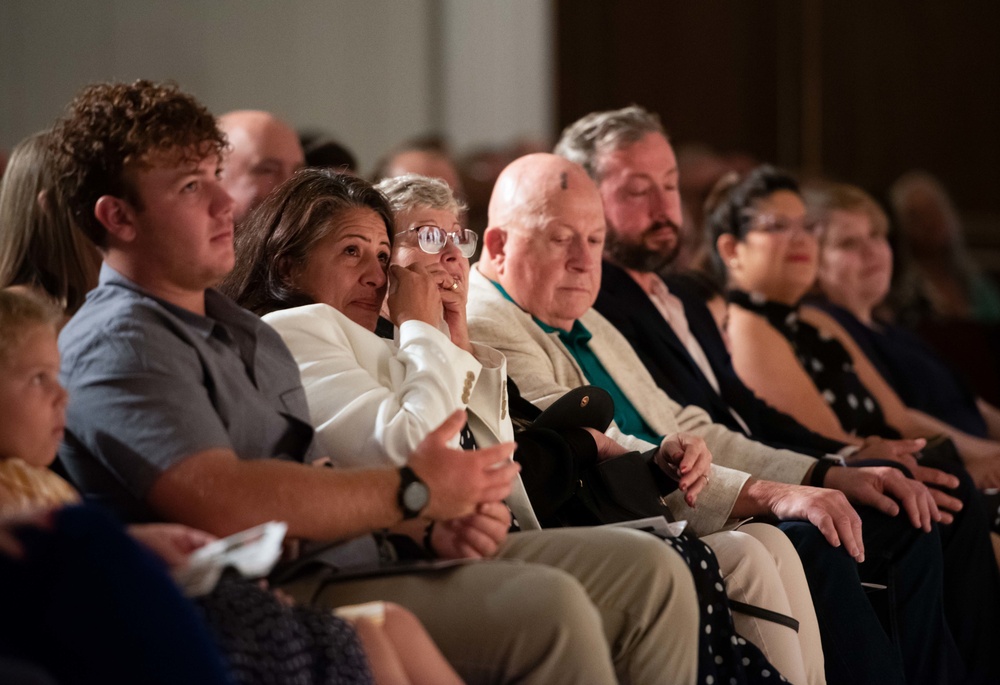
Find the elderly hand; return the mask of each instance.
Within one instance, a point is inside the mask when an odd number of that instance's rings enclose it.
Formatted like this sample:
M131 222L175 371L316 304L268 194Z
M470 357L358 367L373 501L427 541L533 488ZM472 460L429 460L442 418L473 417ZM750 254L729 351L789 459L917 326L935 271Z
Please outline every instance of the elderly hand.
M409 457L408 464L430 489L430 499L423 516L440 521L460 518L473 514L479 504L500 502L509 495L513 480L521 467L510 459L516 446L514 443L504 443L473 451L466 451L449 448L446 443L464 427L467 416L463 410L458 410L427 436Z
M128 534L153 552L164 561L169 568L173 570L180 569L185 567L192 552L217 538L206 532L178 524L138 524L128 526Z
M900 502L907 513L913 526L929 532L933 522L950 522L952 517L939 511L935 499L927 487L913 479L908 478L896 468L885 467L841 468L832 468L826 475L825 486L843 492L851 502L873 507L892 517L900 513ZM939 493L950 500L953 508L955 504L961 509L961 502L944 494Z
M755 480L753 486L757 492L754 496L764 502L771 513L781 520L805 520L814 524L834 547L844 546L845 550L860 563L864 561L864 550L861 519L844 494L836 490ZM848 469L831 469L831 473L836 470Z
M506 539L511 523L510 512L502 502L480 504L473 515L457 519L436 523L431 536L431 546L438 557L446 559L479 558L489 558L495 555L501 543Z
M390 319L398 328L404 321L415 320L422 321L436 328L441 322L443 313L442 302L436 278L427 273L426 268L418 263L403 267L394 264L389 266L390 278L387 301Z
M689 507L694 507L699 493L708 485L712 460L712 456L703 439L692 434L679 433L664 438L655 457L656 464L669 476L678 481L678 488L685 493L685 500Z
M449 329L450 337L455 345L471 353L472 347L468 331L467 314L468 282L467 273L456 275L447 271L439 261L426 266L427 274L436 280L443 309L443 319Z

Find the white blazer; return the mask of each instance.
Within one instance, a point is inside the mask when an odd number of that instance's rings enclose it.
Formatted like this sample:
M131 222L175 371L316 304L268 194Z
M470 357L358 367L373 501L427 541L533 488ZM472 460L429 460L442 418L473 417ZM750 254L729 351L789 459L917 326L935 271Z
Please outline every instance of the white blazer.
M774 449L713 422L704 410L696 406L681 406L660 389L632 348L627 339L593 308L579 320L591 332L590 348L625 395L650 427L662 436L686 431L703 437L714 457L709 485L700 494L696 509L688 508L679 490L668 497L667 502L676 518L688 520L697 533L704 535L722 529L727 523L733 505L749 474L762 479L798 484L816 459L790 451ZM589 383L583 371L555 333L546 333L529 314L503 296L495 286L474 267L471 271L468 310L469 335L477 342L499 350L506 358L509 371L524 398L544 408L570 389ZM613 424L607 434L630 449L645 450L653 446L622 432Z
M262 318L280 334L298 364L321 451L337 465L350 467L401 466L424 437L458 409L468 409L470 428L481 447L513 440L513 430L507 413L506 364L503 355L486 346L474 345L474 356L454 345L446 334L420 321L406 321L396 331L396 340L386 340L354 322L334 308L322 303L273 312ZM508 503L523 530L540 528L518 476Z

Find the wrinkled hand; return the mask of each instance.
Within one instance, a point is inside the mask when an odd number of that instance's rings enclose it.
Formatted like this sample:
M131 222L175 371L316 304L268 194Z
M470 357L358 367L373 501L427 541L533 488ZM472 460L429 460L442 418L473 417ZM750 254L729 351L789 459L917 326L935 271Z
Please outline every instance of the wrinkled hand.
M209 533L179 524L135 524L127 527L129 535L160 557L170 569L180 569L185 567L192 552L218 538Z
M584 428L593 438L596 444L598 457L599 461L623 455L630 451L605 434L600 432L595 429L588 427Z
M830 544L835 547L843 545L846 551L860 563L864 561L864 550L861 519L844 494L834 489L775 483L769 483L769 492L768 503L771 513L781 520L805 520L814 524L822 533ZM831 469L831 473L835 470L848 470L846 469Z
M412 264L406 267L393 264L389 268L390 276L387 301L390 319L397 327L407 320L419 320L437 328L443 316L442 303L436 278L428 274L425 268L419 264Z
M902 463L908 467L916 462L915 455L926 446L926 440L922 438L912 439L888 440L875 436L865 437L863 446L856 452L845 460L849 463L870 459L878 459L894 461Z
M450 310L465 312L468 294L468 277L452 275L440 262L435 262L424 267L426 272L435 282L438 288L445 311ZM457 283L457 288L451 287Z
M447 444L464 426L467 416L463 410L458 410L427 436L410 456L408 464L430 489L430 501L423 514L427 518L441 521L461 518L473 514L479 504L499 502L509 495L513 479L521 468L510 458L516 446L514 443L504 443L473 451L448 448Z
M664 438L655 457L656 464L669 476L678 481L678 488L685 493L685 500L689 507L694 507L699 493L707 486L711 470L712 456L703 439L692 434L679 433Z
M865 467L861 468L834 468L828 472L825 482L826 486L843 492L852 503L871 506L890 516L897 516L900 511L900 503L907 513L913 526L929 533L933 522L941 522L944 518L927 487L913 479L909 479L897 469L890 467Z
M457 346L470 352L472 348L468 330L467 315L468 282L467 269L463 275L456 276L448 272L439 261L426 266L427 274L436 280L439 294L443 308L443 320L448 327L451 340ZM453 289L454 284L458 285Z
M502 502L479 504L474 514L462 518L436 523L431 535L431 546L438 557L446 559L487 558L494 556L501 543L506 539L511 523L510 512Z
M48 530L52 528L54 515L58 507L45 507L39 509L35 509L18 515L5 518L0 522L0 553L15 559L22 559L24 555L24 548L15 533L16 529L24 527L32 527L44 530Z

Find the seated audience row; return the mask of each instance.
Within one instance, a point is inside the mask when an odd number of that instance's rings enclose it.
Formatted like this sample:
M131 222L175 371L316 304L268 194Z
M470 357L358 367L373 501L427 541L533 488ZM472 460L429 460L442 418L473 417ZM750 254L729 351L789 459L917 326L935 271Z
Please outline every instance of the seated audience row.
M468 453L445 446L465 422L457 414L422 441L403 468L333 469L306 466L319 455L296 366L278 336L266 325L209 288L233 268L233 202L218 181L221 136L205 109L175 89L142 82L132 85L98 85L83 91L54 130L59 186L82 229L99 244L105 259L99 284L60 335L64 382L70 392L67 433L60 459L83 491L131 519L176 520L222 535L268 519L286 520L291 536L311 540L352 540L351 561L405 553L407 545L393 545L394 536L370 534L394 526L421 545L427 520L453 523L438 528L449 540L441 547L457 550L510 491L518 469L509 459L513 446L506 443ZM697 668L698 608L690 575L680 556L647 534L626 530L594 530L582 546L573 531L521 532L501 548L511 556L432 571L331 581L329 571L314 567L285 586L297 598L335 604L366 598L394 599L416 613L459 674L473 683L515 678L528 682L655 682L668 672L682 682L694 682ZM133 142L132 125L151 138Z
M247 583L226 582L198 604L211 633L191 632L192 680L263 682L289 669L302 682L406 682L974 683L996 681L1000 574L991 555L987 521L962 463L918 455L941 422L913 418L902 441L881 426L865 439L818 422L781 394L798 365L860 391L858 358L834 372L817 356L745 359L762 337L735 335L733 359L705 304L683 285L654 275L676 256L681 221L676 160L659 120L637 107L589 115L566 130L555 155L527 155L507 167L494 188L480 264L470 268L478 236L462 227L462 206L444 182L414 175L386 179L376 188L353 176L306 168L295 132L266 112L233 112L216 122L200 104L174 87L143 82L93 85L80 93L54 129L24 143L24 173L14 163L0 190L1 283L45 292L72 316L59 338L69 402L59 462L85 496L131 523L174 522L189 542L176 563L202 542L275 518L303 543L293 574L278 583L304 609L284 607L274 595ZM717 244L734 282L749 294L730 308L734 334L747 329L742 313L770 297L794 315L809 269L815 279L817 246L794 182L783 180L765 192L723 193L718 215L734 219ZM603 523L587 487L605 465L634 463L627 489L689 529L675 537L618 528L565 528ZM615 401L611 426L533 427L540 410L577 386L603 387ZM992 442L950 431L980 486L992 475ZM335 618L328 609L371 600L391 600L383 628ZM51 323L31 348L58 369ZM47 454L27 469L43 481L61 430L48 432ZM30 423L11 410L0 435L31 434ZM877 420L881 394L846 398ZM44 650L15 651L7 642L1 654L48 665ZM9 562L18 574L39 560L22 532L29 559ZM746 515L780 521L726 530ZM298 626L299 640L278 639L279 622ZM177 617L191 611L180 596L165 601ZM58 418L66 402L64 394L50 402ZM16 467L17 449L0 455ZM813 321L803 308L797 330Z

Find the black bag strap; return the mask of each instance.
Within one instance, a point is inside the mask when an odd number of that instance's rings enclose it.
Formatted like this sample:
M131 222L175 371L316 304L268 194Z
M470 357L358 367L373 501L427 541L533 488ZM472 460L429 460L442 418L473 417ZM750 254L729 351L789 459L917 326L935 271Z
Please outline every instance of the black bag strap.
M800 624L798 620L794 618L768 609L745 603L729 598L730 607L733 612L738 612L756 618L769 621L790 628L798 634Z

